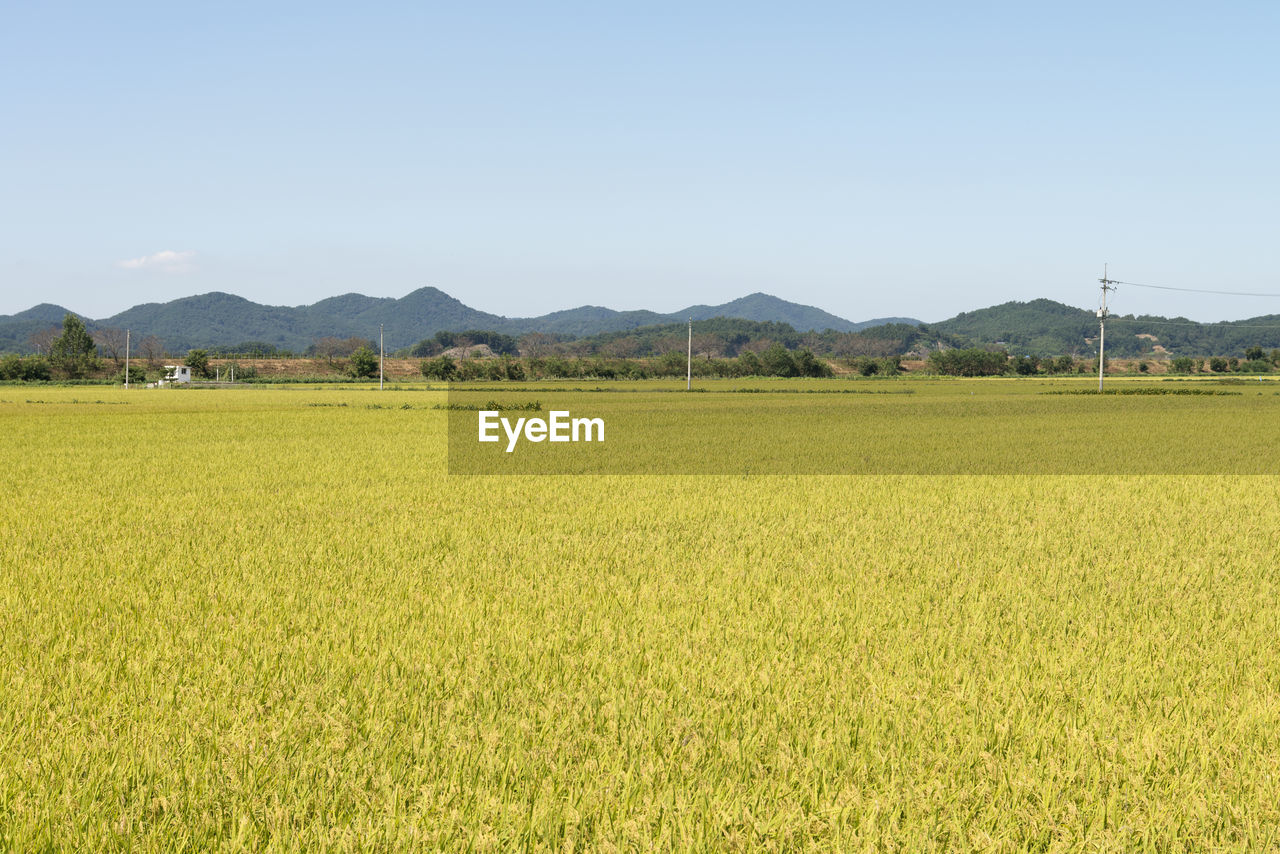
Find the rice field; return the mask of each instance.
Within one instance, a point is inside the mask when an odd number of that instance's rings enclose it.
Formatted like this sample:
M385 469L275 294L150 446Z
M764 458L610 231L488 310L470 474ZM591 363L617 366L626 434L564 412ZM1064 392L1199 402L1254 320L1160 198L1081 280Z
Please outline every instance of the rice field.
M174 390L0 387L0 483L8 500L0 521L0 849L12 851L701 851L1254 851L1280 847L1280 477L1267 471L1280 400L1269 384L1234 395L1089 397L1038 393L1084 387L1078 383L901 380L779 384L762 392L688 395L678 405L730 408L769 438L796 405L863 415L865 428L827 437L835 459L860 460L895 437L921 436L959 466L863 474L765 473L466 476L449 473L448 420L476 412L433 408L467 398L464 390L333 388ZM1133 472L980 474L984 413L1060 431L1028 452L1070 446L1099 419L1119 436L1142 426L1143 448L1197 448ZM549 403L557 392L488 384L477 396ZM655 413L676 396L655 386L622 385ZM795 395L802 389L909 389L912 394ZM607 411L628 393L567 392Z

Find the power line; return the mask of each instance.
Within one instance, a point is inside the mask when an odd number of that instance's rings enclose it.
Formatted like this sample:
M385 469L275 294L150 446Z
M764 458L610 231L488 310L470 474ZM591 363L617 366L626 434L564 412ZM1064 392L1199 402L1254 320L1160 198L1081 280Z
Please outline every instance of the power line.
M1104 317L1114 322L1128 322L1149 325L1206 327L1211 326L1228 326L1241 329L1258 329L1275 330L1280 329L1280 325L1249 324L1232 321L1205 322L1169 320L1149 320L1138 318L1117 317L1105 311L1105 294L1108 285L1122 285L1171 291L1225 295L1280 298L1280 293L1242 292L1187 288L1150 284L1138 283L1107 279L1104 266L1103 291L1103 308L1099 315L1100 320Z
M1147 288L1173 291L1222 295L1276 298L1280 298L1280 293L1241 292L1186 288L1149 284L1145 284L1121 281L1116 281L1117 284Z

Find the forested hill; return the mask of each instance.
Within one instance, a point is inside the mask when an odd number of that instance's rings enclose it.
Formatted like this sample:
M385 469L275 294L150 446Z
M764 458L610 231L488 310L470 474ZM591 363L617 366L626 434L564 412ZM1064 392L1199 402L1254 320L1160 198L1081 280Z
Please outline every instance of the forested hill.
M875 333L846 341L824 341L836 350L847 347L874 353L963 345L1006 349L1014 355L1096 355L1098 322L1094 312L1045 299L1007 303L961 314L926 326L911 318L884 318L854 322L816 308L757 293L720 305L694 305L677 312L619 311L597 306L583 306L532 318L507 317L477 310L435 288L424 287L398 299L348 294L297 307L268 306L222 292L136 306L112 317L86 321L89 329L131 329L137 339L154 336L172 353L194 347L235 348L248 342L301 353L322 337L376 339L379 325L384 326L388 350L407 348L441 331L486 330L511 336L540 332L562 341L648 330L640 336L642 348L649 338L678 333L647 328L695 322L721 317L763 324L781 324L799 333L852 334L874 327ZM1233 322L1205 324L1186 319L1113 314L1107 326L1107 352L1115 357L1242 355L1248 347L1280 348L1280 314ZM0 316L0 352L31 352L40 336L59 324L69 309L45 303L11 316Z
M918 325L921 321L901 317L879 318L858 322L852 322L814 307L789 302L767 294L757 293L717 306L696 305L666 317L674 322L685 319L702 320L718 317L732 318L762 322L784 323L798 331L816 331L833 330L839 332L853 332L870 327L894 323Z
M69 310L57 305L44 303L13 315L0 316L0 353L9 352L27 353L34 351L33 338L56 326L60 326Z
M1091 341L1095 351L1099 325L1094 313L1046 299L1038 299L1028 302L1012 302L960 314L948 320L932 324L932 328L962 336L976 343L1007 347L1018 354L1035 355L1083 354L1089 351Z
M1011 302L958 315L948 320L929 325L931 329L962 337L981 345L1003 347L1015 355L1097 355L1098 320L1095 312L1044 299L1027 302ZM1220 323L1201 323L1180 317L1170 318L1148 315L1112 315L1107 322L1106 352L1116 357L1132 357L1161 354L1194 356L1227 355L1242 356L1247 348L1255 346L1268 350L1280 347L1280 314Z
M575 338L660 324L720 317L786 324L800 331L831 329L848 333L886 320L853 322L818 309L758 293L719 306L699 305L668 314L643 310L621 311L589 305L531 318L506 317L476 310L434 287L424 287L398 299L346 294L301 307L265 306L234 295L217 292L136 306L109 318L86 320L89 328L117 328L160 339L169 351L179 352L192 347L233 347L246 342L262 343L281 350L303 351L320 337L375 337L382 324L388 349L407 347L439 331L482 329L513 335L535 332ZM31 352L31 335L60 322L67 309L44 304L13 316L0 316L0 352ZM912 324L919 321L894 318Z

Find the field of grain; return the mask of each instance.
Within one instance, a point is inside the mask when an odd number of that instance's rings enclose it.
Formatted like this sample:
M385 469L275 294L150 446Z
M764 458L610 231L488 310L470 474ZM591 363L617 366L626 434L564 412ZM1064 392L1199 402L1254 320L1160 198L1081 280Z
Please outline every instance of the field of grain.
M8 499L0 536L0 849L77 851L572 850L1164 851L1261 850L1280 844L1280 545L1280 476L1152 470L1142 474L798 474L460 476L447 474L445 391L416 388L141 390L0 387L0 482ZM1012 381L884 384L831 381L824 388L913 388L914 395L812 396L826 406L901 405L925 411L899 423L899 436L938 430L922 400L967 407L962 397L1051 408L1065 442L1112 403L1151 449L1181 442L1227 417L1226 461L1264 446L1280 401L1270 384L1235 396L1112 398L1035 395L1056 388ZM799 394L689 395L756 407L761 430ZM494 384L483 392L522 400L552 393ZM983 443L946 445L959 460ZM862 441L851 429L833 447Z

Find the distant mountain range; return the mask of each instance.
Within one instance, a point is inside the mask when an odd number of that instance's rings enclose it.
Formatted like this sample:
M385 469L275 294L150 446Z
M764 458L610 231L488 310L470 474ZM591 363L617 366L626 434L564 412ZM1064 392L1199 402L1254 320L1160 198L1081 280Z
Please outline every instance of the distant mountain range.
M758 292L721 305L694 305L677 312L619 311L597 306L583 306L532 318L507 317L479 311L433 287L424 287L398 299L348 294L297 307L264 306L231 294L213 293L136 306L109 318L85 321L90 328L130 328L136 336L156 336L171 353L195 347L232 348L249 341L301 353L319 337L376 337L379 324L383 324L388 351L408 347L439 331L488 330L511 335L540 332L575 338L716 317L787 324L799 332L832 330L843 333L865 332L873 327L900 324L919 327L922 333L936 333L939 341L1005 348L1017 355L1096 354L1097 319L1094 312L1045 299L1007 303L960 314L948 320L926 325L912 318L892 317L854 322L818 309ZM1183 318L1117 315L1108 320L1107 353L1119 357L1178 355L1242 355L1247 347L1280 348L1280 314L1206 325ZM16 315L0 316L0 352L31 352L31 335L60 324L68 309L43 303Z
M156 335L170 351L180 352L193 347L232 347L243 342L263 342L283 350L302 351L323 336L375 338L382 323L388 350L408 347L438 331L482 329L513 335L536 332L578 337L659 324L722 317L785 323L800 331L833 329L844 333L894 322L916 325L920 322L909 318L885 318L856 322L759 292L719 306L697 305L669 314L646 311L619 311L597 306L584 306L531 318L505 317L473 309L435 287L424 287L398 299L348 294L297 307L264 306L234 295L217 292L136 306L111 317L85 321L90 328L129 328L137 335ZM12 316L0 316L0 351L28 352L30 335L60 323L69 310L58 305L42 304Z

